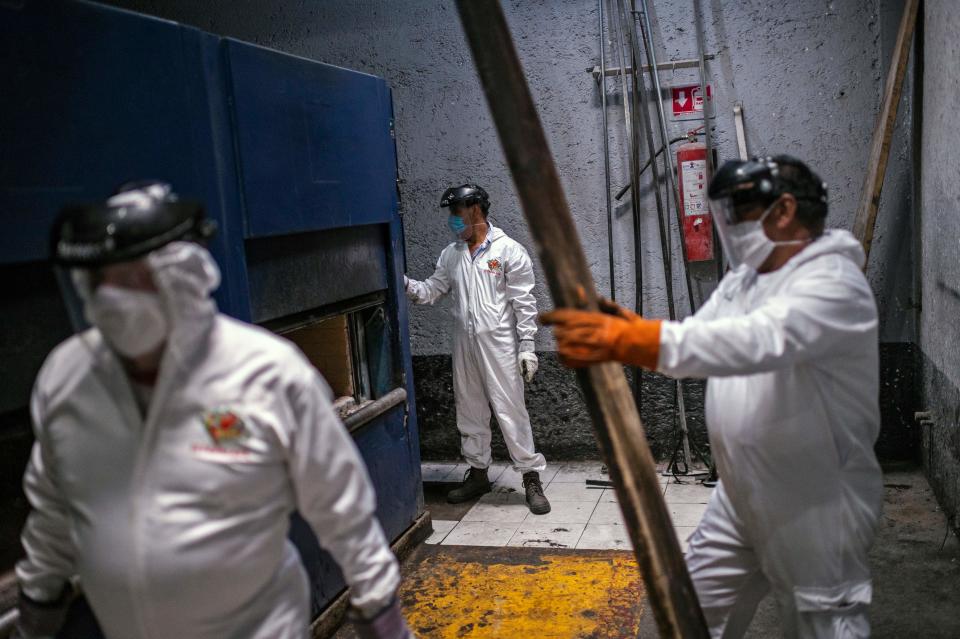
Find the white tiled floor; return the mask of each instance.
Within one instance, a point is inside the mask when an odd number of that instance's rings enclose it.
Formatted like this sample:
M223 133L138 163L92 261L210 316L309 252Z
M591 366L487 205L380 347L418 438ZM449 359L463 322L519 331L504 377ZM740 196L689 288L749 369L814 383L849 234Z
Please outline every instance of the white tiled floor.
M519 527L520 523L502 523L478 521L461 521L447 536L441 544L446 545L493 546L499 547L506 546Z
M501 495L495 493L483 496L462 518L462 522L476 522L519 523L524 521L529 513L523 496L519 493L512 493Z
M709 498L712 493L712 489L693 483L683 484L679 484L671 482L666 485L664 496L669 503L706 504Z
M586 524L559 524L541 521L539 517L537 521L527 521L522 523L508 544L508 546L569 548L574 548L581 537Z
M622 525L622 517L619 504L615 502L601 502L596 507L588 523L599 524L613 524Z
M425 543L430 544L440 544L453 528L457 526L460 522L453 520L432 520L433 533L425 540Z
M623 550L632 550L625 527L619 524L608 524L588 523L576 546L577 549L595 549L604 550L608 549Z
M505 546L533 546L561 548L630 550L630 545L613 489L587 488L585 479L609 479L601 470L600 462L569 462L551 465L541 477L553 510L546 515L532 515L525 504L520 475L506 464L498 463L491 466L489 476L494 485L494 491L482 497L464 516L460 522L434 521L434 532L426 543L450 545ZM678 484L668 477L662 477L665 499L682 548L686 549L686 541L702 516L712 489L693 482ZM424 481L458 482L466 470L465 464L423 464Z

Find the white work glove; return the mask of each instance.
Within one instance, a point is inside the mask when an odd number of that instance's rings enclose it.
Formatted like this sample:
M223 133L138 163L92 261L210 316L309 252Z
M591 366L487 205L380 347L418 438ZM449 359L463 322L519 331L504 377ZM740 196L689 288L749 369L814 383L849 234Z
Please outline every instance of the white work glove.
M518 357L518 363L520 372L524 379L530 384L538 368L538 359L534 351L534 342L531 340L524 340L519 343L520 351Z
M404 287L406 292L409 292L410 288L410 281L408 277L404 274L403 278L404 282Z

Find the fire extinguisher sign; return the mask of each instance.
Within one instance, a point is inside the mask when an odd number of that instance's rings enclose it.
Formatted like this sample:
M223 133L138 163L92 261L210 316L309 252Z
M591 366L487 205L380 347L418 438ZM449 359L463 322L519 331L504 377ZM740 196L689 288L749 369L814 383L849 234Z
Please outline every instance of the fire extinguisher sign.
M706 160L690 160L683 161L681 169L684 211L686 216L692 216L701 215L708 212L705 195L706 183Z
M672 105L672 116L674 120L697 119L703 118L705 102L708 109L708 117L713 117L712 100L712 85L708 84L705 86L706 94L706 100L702 97L700 84L671 87Z

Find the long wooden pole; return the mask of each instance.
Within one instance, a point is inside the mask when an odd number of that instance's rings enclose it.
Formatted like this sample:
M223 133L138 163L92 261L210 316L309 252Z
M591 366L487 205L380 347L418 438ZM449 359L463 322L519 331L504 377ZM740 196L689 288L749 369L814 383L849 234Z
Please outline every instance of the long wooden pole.
M528 223L556 305L597 310L597 293L551 154L503 14L497 0L457 0L458 8L480 77ZM707 638L708 632L663 499L655 465L621 365L608 363L576 371L605 462L606 461L662 637Z
M874 132L867 166L867 170L860 201L853 224L853 233L862 244L868 259L872 244L875 226L900 98L919 6L919 0L907 0L901 20L890 66L884 88L884 94Z

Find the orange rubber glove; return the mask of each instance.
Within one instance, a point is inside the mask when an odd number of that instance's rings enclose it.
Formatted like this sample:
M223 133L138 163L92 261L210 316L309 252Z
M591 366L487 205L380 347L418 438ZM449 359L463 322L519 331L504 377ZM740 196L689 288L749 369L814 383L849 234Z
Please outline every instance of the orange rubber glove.
M658 362L661 324L661 320L647 320L632 312L608 301L601 300L600 305L603 312L584 311L569 309L560 309L539 315L542 324L553 326L561 360L567 367L578 368L608 361L616 361L626 364L655 370Z

